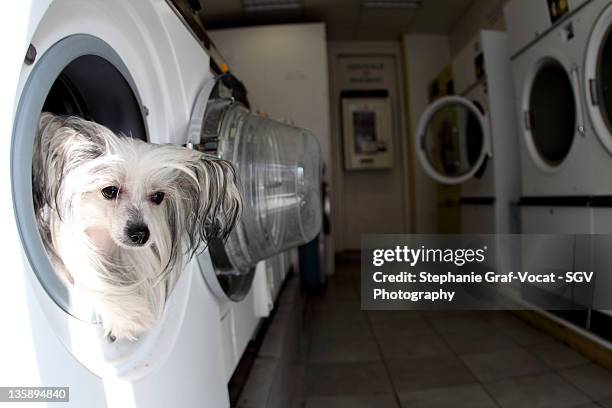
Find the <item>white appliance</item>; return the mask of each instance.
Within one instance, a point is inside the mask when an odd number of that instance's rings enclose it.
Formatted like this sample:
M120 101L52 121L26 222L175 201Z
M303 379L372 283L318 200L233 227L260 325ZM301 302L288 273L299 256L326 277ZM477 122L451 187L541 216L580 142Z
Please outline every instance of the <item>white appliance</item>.
M598 178L593 177L593 142L595 135L589 125L584 102L583 57L589 34L582 27L584 22L580 15L592 2L585 0L563 2L564 8L559 11L557 2L533 2L522 0L514 0L506 5L504 12L512 50L512 63L516 93L516 108L521 148L522 185L521 200L521 216L522 232L526 234L548 234L540 239L533 237L523 243L522 250L523 268L555 273L577 270L587 262L589 250L578 245L573 234L589 234L593 232L593 211L590 198L596 188ZM552 288L548 286L539 301L550 295L558 301L573 302L574 289L570 284Z
M1 124L9 137L3 138L0 147L3 162L11 164L0 172L0 182L8 193L0 201L6 224L3 242L11 254L0 279L3 324L11 324L11 336L2 341L0 380L3 386L70 386L70 406L162 407L173 406L228 407L227 379L236 361L224 358L225 344L232 341L238 351L236 330L254 330L241 322L244 315L253 314L252 302L232 304L248 295L256 262L315 237L320 225L318 180L319 153L316 139L307 132L258 117L233 100L210 100L210 93L215 84L205 43L189 27L184 15L172 3L159 0L117 1L39 0L15 5L12 45L6 47L5 66L13 75L3 76L3 105L7 114ZM69 290L59 282L47 258L37 232L32 203L31 164L33 142L39 114L44 109L59 113L85 115L117 131L157 143L186 144L206 149L232 161L237 166L246 212L226 244L210 242L208 249L186 267L168 301L162 323L135 342L113 341L104 337L90 310L74 302ZM230 309L234 327L222 320ZM257 152L246 159L245 152Z
M504 11L505 21L509 38L510 48L511 55L515 55L535 42L542 36L552 29L555 24L562 24L564 19L574 11L590 0L568 0L563 2L565 6L566 10L558 10L557 4L552 3L561 3L561 1L512 0L506 4ZM560 14L555 17L555 9Z
M518 148L515 137L516 131L512 103L514 96L511 79L507 36L504 32L482 31L459 52L452 62L453 79L458 96L444 97L433 103L421 116L417 132L416 147L421 164L426 172L437 182L449 184L461 184L461 203L462 233L509 233L518 231L518 223L512 212L513 205L518 201L520 190L520 179L518 175Z
M596 206L598 201L605 206L610 206L610 200L604 197L612 195L612 181L608 176L612 170L612 97L610 89L612 66L612 38L610 34L612 27L612 8L609 2L604 0L591 0L577 11L574 23L574 31L582 42L579 46L581 59L580 64L582 98L585 109L585 121L588 132L588 136L590 151L592 190Z
M516 110L520 129L522 177L522 197L527 198L585 196L592 192L589 144L589 130L586 126L581 94L582 85L580 70L585 40L581 31L575 29L576 11L581 6L569 1L568 13L553 26L547 8L547 2L528 2L521 0L513 0L505 9L508 30L513 41L512 49L517 50L512 56L512 64L516 94ZM540 34L534 40L529 33Z
M610 284L607 274L601 274L601 271L607 271L612 263L607 250L608 239L604 235L612 234L612 225L610 221L612 214L612 183L608 175L612 172L612 97L610 85L612 68L612 11L612 5L609 1L593 0L577 12L575 28L587 42L583 44L584 58L581 71L583 83L583 101L587 111L586 122L590 132L590 140L593 192L591 203L593 207L593 234L597 234L594 243L591 268L600 272L595 297L608 297ZM601 312L612 316L612 310Z

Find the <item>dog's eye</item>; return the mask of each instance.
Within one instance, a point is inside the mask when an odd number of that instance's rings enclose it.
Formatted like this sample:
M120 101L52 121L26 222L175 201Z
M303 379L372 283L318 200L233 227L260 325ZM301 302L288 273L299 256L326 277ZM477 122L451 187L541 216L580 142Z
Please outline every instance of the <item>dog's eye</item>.
M107 186L101 190L103 197L109 200L114 199L118 196L119 188L115 186Z
M163 201L165 194L162 192L156 192L151 195L150 199L154 204L159 205Z

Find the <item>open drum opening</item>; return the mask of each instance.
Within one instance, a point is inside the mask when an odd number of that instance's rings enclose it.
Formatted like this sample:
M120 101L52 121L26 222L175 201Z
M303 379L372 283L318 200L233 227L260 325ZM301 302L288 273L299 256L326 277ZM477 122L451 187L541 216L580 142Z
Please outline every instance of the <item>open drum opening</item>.
M561 164L568 154L572 146L576 130L576 102L572 82L566 69L557 61L552 59L545 62L537 71L533 80L529 96L529 123L532 141L540 158L547 164L555 167Z
M32 270L49 296L66 312L84 321L95 321L95 317L88 305L78 302L54 271L48 258L38 232L32 197L32 169L33 145L41 111L47 111L61 115L75 115L103 124L115 132L147 140L147 135L142 106L139 100L134 83L121 59L110 46L98 38L87 35L74 35L61 40L42 55L36 63L24 87L15 118L11 158L11 171L14 206L22 244Z
M462 183L474 176L483 168L490 153L486 121L482 107L471 101L459 96L447 96L437 100L428 107L419 120L417 135L418 158L427 174L435 180L445 184L457 184Z

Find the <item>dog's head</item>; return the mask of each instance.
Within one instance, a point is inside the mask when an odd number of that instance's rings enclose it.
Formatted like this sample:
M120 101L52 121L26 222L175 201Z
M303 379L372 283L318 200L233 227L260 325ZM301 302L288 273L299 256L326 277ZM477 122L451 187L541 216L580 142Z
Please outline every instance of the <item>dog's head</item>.
M168 265L177 259L185 236L187 244L183 249L194 252L203 240L225 237L231 231L240 214L241 200L236 184L236 173L229 162L192 150L170 145L154 145L130 138L118 136L104 126L76 117L59 117L45 112L41 117L37 141L34 171L35 204L38 209L48 204L63 222L69 223L85 233L96 248L103 252L117 248L135 250L151 247Z

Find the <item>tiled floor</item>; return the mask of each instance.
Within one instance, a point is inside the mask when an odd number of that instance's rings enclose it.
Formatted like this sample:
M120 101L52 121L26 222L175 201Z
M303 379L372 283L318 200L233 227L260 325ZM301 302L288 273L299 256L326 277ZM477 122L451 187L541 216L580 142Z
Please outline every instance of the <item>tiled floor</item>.
M299 408L437 408L454 407L486 408L493 407L563 408L612 407L612 373L592 363L579 354L505 312L361 312L359 296L359 265L347 263L338 266L336 275L331 279L324 295L310 297L307 302L305 326L298 358L300 365L297 391L294 407Z

